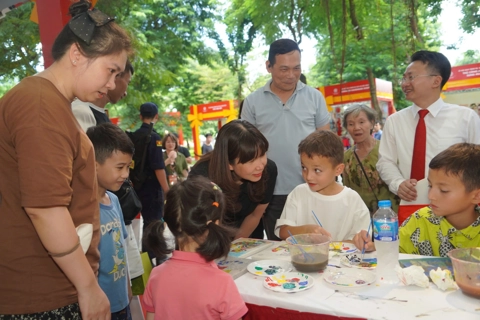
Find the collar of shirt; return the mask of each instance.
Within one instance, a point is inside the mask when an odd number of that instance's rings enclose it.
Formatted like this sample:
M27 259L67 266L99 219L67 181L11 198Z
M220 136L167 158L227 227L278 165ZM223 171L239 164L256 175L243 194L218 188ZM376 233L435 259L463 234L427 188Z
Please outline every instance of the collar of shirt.
M171 259L182 261L187 261L196 263L201 264L211 265L217 268L215 261L213 261L207 262L199 253L191 252L187 252L175 250L172 255Z
M444 104L444 102L442 98L439 98L439 99L429 106L427 109L432 116L435 117L436 117L442 108ZM411 112L413 113L413 116L416 120L419 116L418 115L418 111L423 109L414 104L413 103L413 108L411 108Z

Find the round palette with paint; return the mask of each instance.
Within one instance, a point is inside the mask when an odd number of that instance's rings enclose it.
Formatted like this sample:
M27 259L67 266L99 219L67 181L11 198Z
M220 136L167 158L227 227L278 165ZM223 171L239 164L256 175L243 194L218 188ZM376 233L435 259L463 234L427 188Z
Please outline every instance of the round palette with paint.
M293 267L290 262L286 261L276 260L261 260L259 261L255 261L251 263L247 266L247 270L251 273L258 276L271 276L292 271Z
M343 269L334 269L333 271L326 273L324 277L325 281L331 284L336 286L349 287L356 287L365 286L370 284L376 281L376 275L372 271L357 269L341 268Z
M338 254L350 254L355 252L358 251L357 247L353 244L351 243L341 242L335 241L337 242L331 242L329 245L329 251Z
M265 288L273 291L280 292L297 292L309 289L314 285L314 279L310 275L301 273L294 272L290 272L267 277L266 277L263 284Z
M377 264L377 259L375 258L364 258L362 262L357 262L360 261L360 257L358 257L355 255L347 255L342 257L341 257L340 261L342 265L358 269L368 270L372 270L376 268Z

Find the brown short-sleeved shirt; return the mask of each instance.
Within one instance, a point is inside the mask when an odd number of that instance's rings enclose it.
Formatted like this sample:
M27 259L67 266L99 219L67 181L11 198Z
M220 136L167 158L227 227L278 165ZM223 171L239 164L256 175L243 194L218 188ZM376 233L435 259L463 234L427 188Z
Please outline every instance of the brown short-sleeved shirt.
M41 243L30 219L23 208L28 207L51 207L64 206L68 208L75 226L85 223L93 224L94 233L90 248L87 252L87 257L94 272L98 269L99 254L98 250L99 234L99 208L94 153L91 143L75 119L71 110L70 103L56 88L50 81L40 77L30 77L23 80L0 99L0 302L0 314L25 314L52 310L78 301L75 288L49 255Z

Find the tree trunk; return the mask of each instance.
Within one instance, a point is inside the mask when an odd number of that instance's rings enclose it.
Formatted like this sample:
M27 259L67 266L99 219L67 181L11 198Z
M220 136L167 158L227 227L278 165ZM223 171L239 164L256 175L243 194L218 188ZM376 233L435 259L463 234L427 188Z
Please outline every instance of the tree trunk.
M371 99L374 110L377 112L377 119L381 120L382 118L382 111L379 104L376 92L376 86L375 79L372 68L368 67L367 68L367 75L369 84Z

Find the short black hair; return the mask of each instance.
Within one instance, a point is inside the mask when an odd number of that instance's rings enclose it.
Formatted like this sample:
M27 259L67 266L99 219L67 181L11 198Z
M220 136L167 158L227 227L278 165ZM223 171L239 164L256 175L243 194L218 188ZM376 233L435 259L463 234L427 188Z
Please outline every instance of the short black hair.
M329 158L333 166L336 166L344 162L344 147L341 138L333 132L328 130L317 130L309 135L303 140L300 143L298 147L298 154L306 154L309 158L313 158L313 156L321 156L327 158Z
M432 72L437 73L442 77L441 90L447 81L448 81L451 74L451 65L448 59L442 53L424 50L415 52L410 59L411 62L420 61L425 64Z
M293 51L296 50L300 52L300 48L296 42L290 39L281 39L274 41L270 46L268 60L270 65L268 66L272 67L275 64L276 60L276 55L283 54L285 54Z
M438 169L444 170L445 174L459 177L461 181L464 185L467 192L470 192L476 189L480 189L480 167L478 164L480 157L480 145L468 143L459 143L451 146L434 157L429 164L429 169L440 170Z
M126 133L117 126L111 123L104 123L88 128L86 133L93 145L95 153L96 162L102 164L111 156L113 152L119 151L126 154L133 155L134 151L134 147L133 143Z

